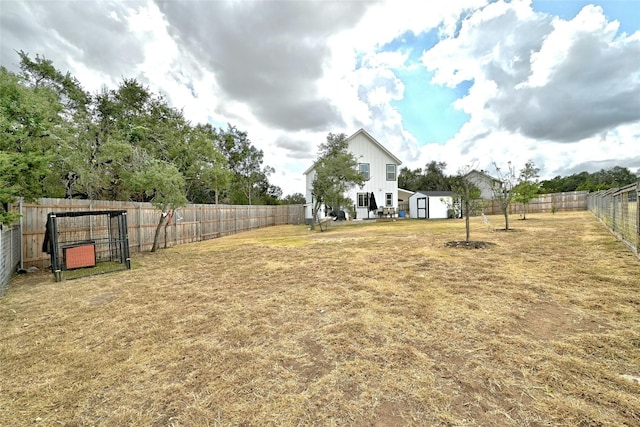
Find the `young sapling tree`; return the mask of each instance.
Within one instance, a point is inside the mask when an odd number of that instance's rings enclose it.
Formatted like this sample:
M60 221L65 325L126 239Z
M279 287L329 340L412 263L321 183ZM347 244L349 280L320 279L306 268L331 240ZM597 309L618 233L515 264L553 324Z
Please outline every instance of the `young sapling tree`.
M540 184L537 179L539 176L539 168L537 168L532 160L529 160L521 170L518 179L518 184L513 189L514 195L513 200L518 203L522 203L523 209L523 219L526 220L526 209L531 200L537 196Z
M494 199L498 202L499 207L505 218L505 230L509 231L509 208L514 196L514 189L516 182L515 168L509 160L506 168L500 168L494 161L494 167L495 167L498 180L492 183L492 191Z

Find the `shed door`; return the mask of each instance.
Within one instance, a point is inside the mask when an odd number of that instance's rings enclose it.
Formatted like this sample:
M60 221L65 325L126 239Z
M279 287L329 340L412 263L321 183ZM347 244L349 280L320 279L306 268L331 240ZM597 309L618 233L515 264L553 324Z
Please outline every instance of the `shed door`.
M428 200L427 196L422 198L417 198L417 218L420 219L427 219L428 217Z

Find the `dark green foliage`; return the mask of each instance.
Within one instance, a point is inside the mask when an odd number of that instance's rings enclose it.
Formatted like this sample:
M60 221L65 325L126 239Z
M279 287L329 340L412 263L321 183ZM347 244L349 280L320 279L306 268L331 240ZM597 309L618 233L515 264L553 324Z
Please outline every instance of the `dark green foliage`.
M533 198L535 198L539 191L539 184L537 179L539 176L539 168L535 167L534 162L530 160L526 163L524 168L520 170L520 174L518 178L518 183L513 189L514 194L513 201L518 203L522 203L523 207L523 219L526 219L526 207Z
M446 162L441 162L431 161L426 165L424 170L420 168L413 170L404 167L400 169L398 177L398 187L404 189L411 191L452 191L453 177L446 176L444 172L446 168Z
M68 131L61 116L63 109L54 92L47 87L25 87L19 77L7 71L4 67L0 67L0 223L10 223L16 220L17 216L8 212L8 206L20 197L32 200L47 194L46 184L53 172L51 166L56 160L57 145Z
M283 204L305 204L306 202L305 196L301 193L295 193L291 195L288 195L282 199Z
M246 132L240 131L234 126L228 124L227 131L219 131L218 146L228 162L228 166L232 175L231 184L227 190L227 196L230 204L263 204L268 201L273 202L273 196L279 192L268 183L268 176L276 171L270 166L263 167L263 161L264 153L252 145Z
M637 174L633 174L628 168L616 166L609 169L601 169L599 172L589 173L585 171L564 177L558 176L549 180L543 180L540 184L540 193L552 193L578 191L586 190L589 191L596 191L625 186L637 182L640 178Z
M188 202L201 203L217 203L221 195L227 196L228 202L240 204L278 204L283 190L268 183L268 176L274 172L273 168L263 165L263 152L252 145L246 134L232 126L218 130L209 125L192 125L183 116L182 112L169 106L164 98L155 94L134 79L124 79L115 90L104 88L93 96L85 91L73 76L59 72L51 61L39 56L32 60L25 52L19 52L21 73L17 75L0 66L0 224L15 221L16 215L8 212L9 206L21 197L30 200L42 197L54 197L141 201L152 202L165 213Z

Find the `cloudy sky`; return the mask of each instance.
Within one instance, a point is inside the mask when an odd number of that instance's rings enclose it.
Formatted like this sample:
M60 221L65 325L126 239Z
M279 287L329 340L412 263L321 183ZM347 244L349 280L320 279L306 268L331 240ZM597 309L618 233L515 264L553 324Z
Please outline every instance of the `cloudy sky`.
M542 179L619 165L640 170L640 0L440 1L212 1L51 1L0 0L0 64L16 72L19 50L52 59L57 68L75 75L86 89L94 93L104 86L114 89L123 78L135 78L164 96L193 122L208 122L223 128L228 122L247 132L254 145L265 152L265 163L277 169L271 180L288 194L305 192L302 173L316 158L317 148L329 132L351 134L363 127L413 170L433 160L447 162L449 174L470 163L491 173L493 161L501 165L511 160L518 170L531 158L540 169Z

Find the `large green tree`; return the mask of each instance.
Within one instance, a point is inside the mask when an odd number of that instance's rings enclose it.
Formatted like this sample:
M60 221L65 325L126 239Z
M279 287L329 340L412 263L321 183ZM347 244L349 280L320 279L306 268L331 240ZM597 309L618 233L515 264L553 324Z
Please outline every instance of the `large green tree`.
M0 66L0 186L0 223L10 223L16 220L17 216L9 212L9 204L13 203L20 197L30 200L46 195L45 182L52 173L51 165L56 161L55 151L57 145L67 131L62 115L63 108L58 100L54 91L47 87L30 87L18 76Z
M617 166L609 169L602 169L599 171L591 173L585 171L566 176L557 176L551 179L540 181L540 193L553 193L577 191L596 191L625 186L636 182L640 179L640 175L632 173L628 168Z
M227 188L231 182L232 174L228 167L227 159L218 147L218 141L219 135L215 128L208 124L203 125L198 124L189 131L183 144L180 144L172 155L173 161L184 176L186 183L187 199L193 203L213 203L218 204L221 191Z
M166 162L156 159L149 158L144 161L137 162L143 167L132 173L129 177L133 189L143 195L145 200L151 202L160 212L151 252L155 252L158 247L159 237L163 226L175 212L176 209L183 206L188 202L185 196L185 184L184 179L175 166Z
M9 204L20 198L56 197L143 201L151 201L165 214L186 200L196 203L217 203L224 194L232 204L279 203L283 191L268 181L274 169L263 164L264 153L252 145L246 134L231 125L225 130L213 128L210 124L193 125L184 118L182 111L172 108L162 96L157 95L136 80L124 78L115 89L104 88L94 94L87 93L75 78L56 69L51 61L38 55L34 58L20 51L20 74L14 74L0 67L0 219L4 223L16 220L16 215L7 212Z
M218 142L221 151L227 159L228 166L233 176L227 193L230 203L237 204L253 204L256 200L262 203L269 189L268 178L275 170L269 166L263 166L264 159L264 152L253 146L246 132L238 130L235 126L228 125L225 131L221 130Z
M293 193L293 194L285 196L282 200L283 204L292 204L290 205L299 204L305 204L306 200L305 196L301 193Z
M320 145L317 159L314 165L312 188L313 204L312 208L313 214L312 229L318 221L318 212L322 205L330 206L337 211L342 206L349 206L354 203L343 195L346 191L356 185L362 186L366 179L357 169L357 160L353 154L348 151L348 142L344 133L337 134L329 133L326 138L326 142Z
M412 170L405 167L400 169L398 177L398 187L404 189L411 191L450 191L452 188L452 177L445 175L446 162L440 162L432 161L427 163L424 169L420 168Z
M423 175L422 185L424 190L429 191L451 191L451 186L450 179L445 174L446 162L441 162L431 161L426 166Z
M92 106L93 98L82 87L79 81L68 73L64 74L55 68L52 61L38 55L33 60L24 52L20 50L20 77L24 85L37 91L47 89L53 94L55 101L49 104L60 108L59 113L61 120L55 128L55 140L53 144L43 145L51 160L48 165L50 171L45 178L41 180L46 195L50 197L63 197L70 198L80 196L74 192L74 187L80 179L87 175L74 172L82 169L90 153L86 150L90 144L92 132Z
M398 187L407 190L414 192L422 190L421 189L422 168L410 169L407 167L403 167L399 169L398 178Z

